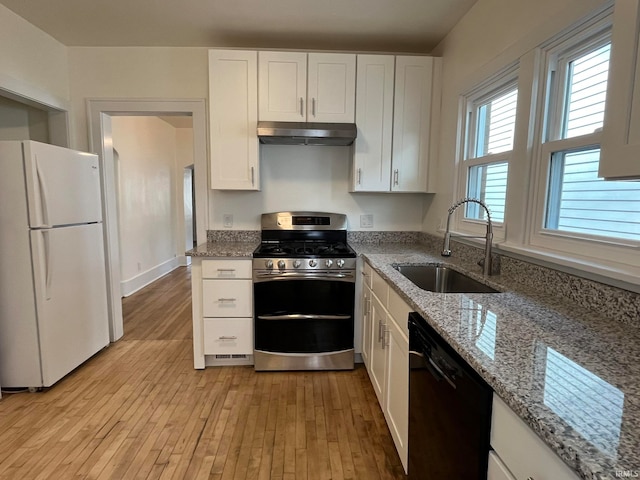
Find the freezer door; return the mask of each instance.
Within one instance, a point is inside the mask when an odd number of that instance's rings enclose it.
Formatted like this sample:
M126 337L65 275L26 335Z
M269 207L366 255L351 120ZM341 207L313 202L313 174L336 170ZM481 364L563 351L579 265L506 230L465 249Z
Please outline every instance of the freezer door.
M37 311L37 321L40 346L43 386L50 386L82 363L109 343L106 283L102 234L102 224L91 224L50 229L34 230L30 231L33 256L34 279Z
M97 222L102 220L99 167L97 156L60 147L26 140L23 145L30 228L45 228L62 225Z

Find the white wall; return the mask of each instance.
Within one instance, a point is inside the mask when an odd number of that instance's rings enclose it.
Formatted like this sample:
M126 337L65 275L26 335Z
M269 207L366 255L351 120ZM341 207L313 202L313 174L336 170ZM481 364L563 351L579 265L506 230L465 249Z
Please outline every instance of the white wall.
M23 19L4 6L0 4L0 89L20 94L49 105L57 105L66 104L69 98L69 84L67 50L65 46Z
M177 194L177 178L182 178L182 171L176 168L176 129L167 123L155 117L142 117L112 116L112 127L114 147L117 152L118 200L121 276L124 296L128 295L177 266L177 206L182 200Z
M261 147L261 192L212 191L209 223L211 229L223 229L223 214L234 214L234 229L256 230L260 228L260 213L291 210L324 211L348 214L349 230L361 230L359 214L374 214L374 230L420 230L423 214L424 194L371 194L359 193L353 194L348 192L349 170L349 147L285 146L267 146Z
M454 198L454 176L456 172L458 113L459 96L476 84L516 60L523 54L535 47L604 3L604 0L540 0L533 2L529 0L479 0L432 53L443 57L442 106L440 142L436 174L437 193L423 223L423 231L435 233Z
M202 99L208 97L208 64L206 48L121 47L69 47L69 71L74 145L81 150L88 150L88 134L86 108L86 98L125 99Z

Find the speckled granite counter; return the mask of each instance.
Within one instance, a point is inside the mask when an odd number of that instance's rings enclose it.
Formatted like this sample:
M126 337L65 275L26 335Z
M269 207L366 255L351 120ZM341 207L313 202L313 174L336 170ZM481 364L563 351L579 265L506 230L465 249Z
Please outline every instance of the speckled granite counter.
M193 257L251 257L253 252L258 246L259 242L251 241L240 241L236 242L222 241L215 241L213 242L209 242L199 245L195 248L186 252L185 255Z
M550 295L526 291L525 287L509 284L507 277L495 276L484 282L504 292L496 294L443 294L427 292L418 288L390 265L394 263L407 264L445 263L481 281L482 276L458 265L455 255L449 259L431 255L425 246L405 244L350 244L367 259L374 269L461 354L495 391L582 479L608 479L636 477L640 475L640 329L611 319L604 315Z

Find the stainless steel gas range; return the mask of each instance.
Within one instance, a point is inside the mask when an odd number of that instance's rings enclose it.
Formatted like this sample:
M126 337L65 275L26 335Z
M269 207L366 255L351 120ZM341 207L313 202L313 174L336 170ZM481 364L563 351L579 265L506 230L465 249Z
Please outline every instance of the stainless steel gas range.
M313 212L280 212L261 215L261 244L253 254L254 315L255 337L254 363L256 370L317 370L352 369L354 365L354 318L356 254L347 244L347 220L344 214Z

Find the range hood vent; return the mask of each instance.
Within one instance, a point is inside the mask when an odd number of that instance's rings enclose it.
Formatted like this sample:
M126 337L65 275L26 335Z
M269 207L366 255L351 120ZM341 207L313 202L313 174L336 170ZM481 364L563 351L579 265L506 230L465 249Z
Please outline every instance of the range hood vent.
M315 145L338 146L347 146L352 144L356 137L357 133L357 129L355 123L323 123L301 122L272 122L260 121L257 126L257 132L260 143L274 145Z

